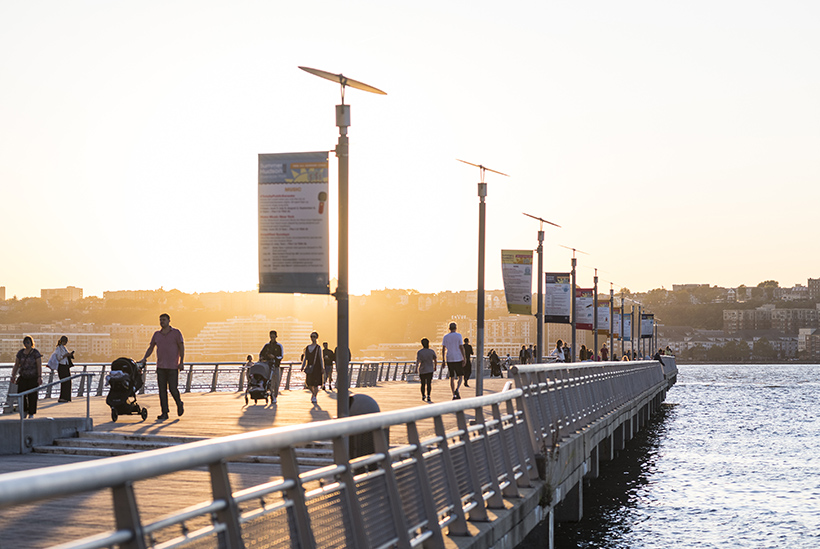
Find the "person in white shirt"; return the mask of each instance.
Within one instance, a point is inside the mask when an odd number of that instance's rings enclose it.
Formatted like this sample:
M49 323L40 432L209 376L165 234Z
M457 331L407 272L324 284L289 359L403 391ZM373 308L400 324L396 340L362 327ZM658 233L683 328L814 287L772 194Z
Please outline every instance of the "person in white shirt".
M444 336L442 343L442 361L447 363L451 389L453 396L453 401L461 398L459 392L462 382L465 363L465 356L463 339L460 333L456 332L457 326L455 322L451 322L449 326L450 332Z
M563 342L559 339L556 344L556 348L551 352L550 356L554 356L556 362L565 362L565 358L563 350Z

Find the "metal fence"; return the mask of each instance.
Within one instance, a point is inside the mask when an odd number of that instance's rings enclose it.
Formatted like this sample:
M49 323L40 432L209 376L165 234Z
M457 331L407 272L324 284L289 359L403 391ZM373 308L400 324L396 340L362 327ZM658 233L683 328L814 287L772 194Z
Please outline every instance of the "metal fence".
M180 378L180 390L186 392L244 391L246 380L244 362L196 362L186 364ZM354 362L349 364L349 377L352 387L358 388L375 386L378 382L389 381L404 381L415 372L415 363L407 361L386 361L384 362ZM72 382L72 394L79 398L89 393L93 396L102 396L106 390L106 375L110 373L111 365L107 363L76 363L71 374L88 374ZM283 362L281 365L280 390L300 389L304 387L305 376L300 370L300 362ZM0 364L0 401L6 401L9 386L12 363ZM44 384L40 391L40 398L52 398L53 390L53 382L58 380L56 372L44 367ZM149 367L154 364L149 362L144 386L140 394L157 392L156 373L155 368ZM442 367L437 373L438 378L445 378L448 372ZM334 368L334 378L338 374Z
M523 366L510 369L518 388L496 394L395 411L254 432L136 454L0 476L0 508L95 490L111 491L116 529L62 546L89 549L116 546L124 548L218 547L223 548L334 547L444 547L443 529L450 535L468 535L467 521L488 521L490 508L504 508L504 498L514 497L537 479L536 453L545 449L544 441L573 435L596 420L654 392L665 392L676 369L653 361L625 363L601 363L577 366ZM212 499L194 506L175 510L163 519L147 524L142 523L132 483L195 467L208 467ZM240 455L279 454L282 476L270 482L233 492L225 462ZM335 464L316 469L306 469L298 463L293 447L316 441L331 441ZM434 435L421 440L419 426L432 423ZM369 441L371 450L351 452L350 448L364 448Z

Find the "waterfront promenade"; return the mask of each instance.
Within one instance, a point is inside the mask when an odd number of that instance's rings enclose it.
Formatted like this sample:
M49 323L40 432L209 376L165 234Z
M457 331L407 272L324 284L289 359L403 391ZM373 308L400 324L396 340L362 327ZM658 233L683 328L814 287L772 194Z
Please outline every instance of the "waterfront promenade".
M579 520L583 513L583 479L597 476L598 462L609 460L645 425L674 383L677 372L673 360L512 367L515 389L503 391L507 379L487 379L485 397L473 398L473 390L462 390L463 401L452 401L447 380L434 381L433 405L421 402L418 384L389 381L352 392L373 397L385 413L331 421L336 405L333 393L322 393L315 407L304 390L281 393L278 405L245 404L243 392L186 394L186 415L156 423L156 396L140 396L141 404L151 409L148 422L129 415L114 423L101 397L95 398L91 407L96 430L141 436L192 437L209 439L187 445L94 462L77 463L79 458L30 455L0 460L8 471L16 468L21 473L0 478L0 503L5 511L0 527L0 546L45 546L108 530L104 542L86 547L102 547L145 538L149 543L132 547L162 546L174 539L198 548L200 539L227 536L219 546L375 547L384 545L472 548L513 547L541 520ZM86 403L57 404L46 401L37 418L23 424L41 427L78 407L84 412ZM311 449L316 441L332 442L332 461L322 464L304 462L297 449ZM349 455L346 438L373 437L369 449L351 441ZM47 471L33 468L60 462L73 464ZM35 529L30 528L31 516L49 517ZM545 546L552 547L551 527Z

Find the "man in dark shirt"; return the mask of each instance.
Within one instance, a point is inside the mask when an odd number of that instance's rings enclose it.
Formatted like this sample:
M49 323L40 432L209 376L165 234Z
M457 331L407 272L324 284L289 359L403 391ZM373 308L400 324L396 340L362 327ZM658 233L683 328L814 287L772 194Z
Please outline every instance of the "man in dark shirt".
M270 341L263 346L259 356L261 362L265 362L271 367L271 386L273 393L271 400L272 404L276 404L281 381L280 368L280 364L284 353L282 344L277 342L277 333L274 329L269 332Z
M471 361L471 357L473 353L473 349L469 342L469 338L465 338L463 346L466 360L464 370L464 386L469 387L468 383L467 383L471 375L472 370Z
M323 390L331 390L333 367L336 357L334 351L328 348L328 342L323 342L323 357L324 365Z

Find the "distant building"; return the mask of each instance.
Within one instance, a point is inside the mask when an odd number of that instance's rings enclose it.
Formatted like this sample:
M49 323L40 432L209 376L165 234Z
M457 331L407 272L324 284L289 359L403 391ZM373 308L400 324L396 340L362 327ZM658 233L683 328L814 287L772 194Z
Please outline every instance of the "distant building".
M810 300L820 301L820 279L813 279L809 278L807 283L808 291L808 296Z
M41 298L47 300L54 299L58 299L66 301L78 301L83 299L83 289L72 286L65 287L67 288L45 289L41 289Z
M196 337L186 340L186 360L193 362L214 361L244 361L247 354L253 355L254 359L258 359L258 354L269 338L269 331L276 330L278 334L278 342L283 345L285 353L284 360L299 360L302 351L310 342L310 334L313 330L313 323L289 317L285 318L270 319L263 315L255 315L248 317L236 317L220 322L209 322ZM335 334L320 334L319 344L327 340L330 348L335 348Z
M4 301L6 298L6 290L5 286L0 286L0 301Z
M710 288L710 284L673 284L672 288L673 292L684 291L692 291L701 288Z

